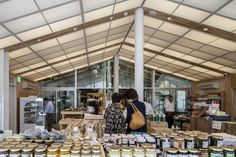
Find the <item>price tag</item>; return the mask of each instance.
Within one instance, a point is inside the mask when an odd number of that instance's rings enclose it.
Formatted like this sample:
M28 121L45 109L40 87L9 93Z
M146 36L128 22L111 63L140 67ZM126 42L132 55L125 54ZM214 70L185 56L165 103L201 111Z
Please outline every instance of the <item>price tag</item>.
M213 121L212 126L213 129L221 130L222 126L222 122L220 121Z

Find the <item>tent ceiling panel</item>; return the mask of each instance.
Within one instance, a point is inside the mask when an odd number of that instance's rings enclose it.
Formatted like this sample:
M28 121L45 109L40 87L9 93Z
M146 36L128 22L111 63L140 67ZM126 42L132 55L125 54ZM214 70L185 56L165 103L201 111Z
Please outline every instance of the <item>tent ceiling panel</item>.
M14 61L16 60L10 59L9 63L10 67L18 63L19 62Z
M70 64L70 62L68 61L64 61L53 65L54 69L55 68L65 65Z
M236 21L234 20L229 19L221 16L215 15L213 15L205 21L204 24L208 25L221 29L231 32L234 30L235 30L236 25Z
M186 55L181 58L187 61L190 61L196 63L201 63L205 61L205 60L195 57L187 55Z
M186 76L191 76L189 77L193 76L193 74L183 71L178 71L178 73Z
M229 60L236 62L236 53L230 53L228 54L227 54L223 56L222 57Z
M135 39L135 32L134 31L130 31L128 35L128 37ZM149 36L145 35L143 37L145 42L146 41L149 39Z
M55 8L49 9L45 11L43 11L43 13L46 19L49 23L53 22L67 18L77 15L79 15L81 12L80 7L80 3L79 1L75 1L61 6L59 6Z
M46 66L48 67L41 68L37 70L34 71L40 72L52 69L50 66Z
M125 41L126 42L128 43L135 44L135 40L133 38L127 37Z
M90 35L98 33L109 29L109 22L108 22L101 24L91 27L85 29L86 31L86 35Z
M33 65L37 63L43 62L44 61L40 58L34 58L36 59L29 60L22 63L23 64L26 66Z
M144 46L144 47L152 50L157 51L159 52L163 50L165 48L163 48L159 46L154 45L149 43L145 43Z
M81 61L72 62L72 66L73 65L75 69L80 66L88 66L87 60L79 60Z
M164 23L159 29L165 32L170 33L175 35L179 35L180 36L187 32L189 30L188 28L173 24L168 22L164 22Z
M124 25L129 24L131 24L134 19L134 16L132 15L130 16L129 16L115 20L111 21L110 29L111 27L111 29L114 28Z
M45 35L51 33L51 31L48 25L46 25L41 27L40 27L27 31L17 34L16 34L21 40L25 41L39 37L43 35Z
M100 50L102 51L98 51L90 54L87 56L90 58L94 56L97 57L95 56L100 55L104 53L104 50Z
M193 21L197 22L201 22L203 20L208 16L210 15L210 13L196 9L186 6L182 5L180 5L177 9L173 14L173 15L177 16Z
M104 7L106 8L99 9L85 13L84 16L85 23L86 22L91 21L96 19L104 17L110 15L112 15L113 8L113 4L112 6Z
M97 45L96 46L90 47L88 49L89 52L92 51L102 48L105 48L105 43Z
M218 69L224 67L222 65L218 64L208 61L201 64L203 65L214 68Z
M159 59L153 58L148 62L146 63L148 64L155 63L156 64L165 65L169 63L167 62Z
M20 73L31 69L27 68L29 67L25 67L15 70L13 70L12 73L17 74L15 73Z
M20 0L22 1L14 0L10 0L12 1L8 1L1 3L0 4L0 21L3 21L1 22L15 18L32 13L36 11L38 11L38 9L34 1L30 0ZM22 6L24 7L21 7Z
M111 40L113 41L108 40L106 44L106 46L110 46L116 44L123 42L124 38L119 38L121 39Z
M144 63L151 59L153 57L148 56L144 56ZM134 57L133 56L133 58L134 58Z
M194 50L190 48L189 48L176 44L172 44L169 48L169 49L179 52L183 53L188 54Z
M115 0L100 0L96 1L92 0L83 0L82 3L83 1L83 6L84 12L87 12L97 9L107 6L111 5L115 3Z
M144 26L147 27L145 26L150 27L156 29L158 29L161 25L163 22L163 21L147 16L144 16Z
M31 48L35 51L43 50L44 49L58 45L58 43L56 39L52 39L47 41L41 42L37 44L32 45Z
M180 38L177 42L176 40L176 44L178 44L189 48L196 49L200 48L201 47L205 45L199 42L194 41L186 38Z
M152 29L154 28L144 26L144 34L150 36L151 36L155 33L156 29Z
M25 67L24 65L17 63L19 64L16 64L10 67L10 69L11 71L19 69Z
M77 61L81 61L86 60L87 62L87 56L80 56L82 57L78 57L73 59L68 60L72 63L73 63Z
M64 1L58 0L49 1L41 0L36 0L36 1L38 5L41 10L43 9L47 9L47 8L62 4L63 3L73 1L71 0L62 0Z
M199 67L195 66L193 66L189 68L200 72L205 72L209 70Z
M214 58L216 59L212 59L211 61L225 66L229 66L233 64L234 64L234 62L223 58Z
M216 72L210 71L208 71L204 73L209 74L213 76L222 76L224 75Z
M167 57L162 56L158 55L156 55L155 58L166 62L173 62L174 60Z
M4 24L7 28L11 30L12 32L17 33L25 31L31 29L41 26L46 25L46 22L41 13L37 13L21 18L5 23Z
M173 63L173 64L181 66L187 68L191 67L191 65L183 62L177 61L175 61L171 63Z
M221 38L211 43L210 44L210 45L215 46L220 48L225 49L229 51L235 51L236 49L236 42L234 42L224 39ZM235 27L236 29L236 26Z
M63 56L55 57L57 58L48 59L47 62L50 63L58 62L64 60L68 58L64 55Z
M146 0L145 4L143 5L146 7L156 10L164 12L170 14L178 7L178 4L168 1L158 0Z
M225 16L228 17L236 19L236 11L235 13L236 5L236 1L232 0L234 1L230 1L232 2L230 3L219 11L217 13Z
M14 51L10 52L9 55L10 58L15 58L19 57L32 53L32 51L28 48L24 48Z
M236 73L236 67L235 69L228 67L222 67L224 68L220 68L220 70L230 73Z
M51 47L43 50L37 51L37 55L38 54L41 56L45 56L56 52L61 51L61 49L60 45L56 45L56 46Z
M89 47L92 47L106 42L106 38L103 38L89 43L87 43L88 48Z
M63 65L56 67L57 70L62 69L68 68L72 69L74 68L70 65L72 64L67 64Z
M53 31L54 32L58 31L71 27L82 24L82 20L81 15L77 15L79 16L76 16L69 18L56 22L49 24Z
M164 68L172 70L170 69L173 69L173 71L179 71L184 69L186 68L175 64L169 63L171 64L169 64L165 66L163 66Z
M126 34L128 32L122 32L124 33L120 33L115 35L109 36L111 35L108 36L107 41L110 41L115 39L122 38L123 40L123 38Z
M86 50L84 49L82 50L76 51L72 53L67 54L67 57L70 57L68 58L72 57L84 54L86 53Z
M16 44L20 42L17 38L13 36L11 36L4 38L0 39L0 49L6 47L10 45Z
M22 62L22 63L26 61L31 60L35 58L39 58L38 57L35 53L32 53L27 55L14 59L18 62Z
M187 72L193 74L198 74L199 72L192 69L187 69L183 70L183 72Z
M39 63L38 63L28 66L31 70L32 69L37 68L48 64L45 62L41 62ZM26 63L25 65L27 65Z
M168 42L164 41L160 39L152 38L151 37L148 41L148 43L150 43L154 45L161 46L159 47L164 47L164 48L169 46L171 44Z
M146 56L153 57L155 56L155 54L145 51L144 52L145 57Z
M140 7L143 1L144 0L129 0L119 3L115 4L114 14L115 13L116 13L127 10L134 8Z
M171 56L173 56L179 58L183 57L185 54L174 51L169 49L165 49L162 53L167 54Z
M109 35L112 35L117 34L123 32L127 32L130 26L130 24L126 24L128 25L125 25L111 29L109 31Z
M49 54L50 55L43 56L44 59L47 60L55 59L56 58L64 55L64 52L62 51L57 51L57 52Z
M205 53L204 53L200 51L194 51L190 54L189 55L199 58L206 60L209 60L214 58L215 56Z
M84 37L83 32L84 31L76 31L76 32L65 35L57 38L60 43L61 44L71 41L81 38L83 38Z
M22 77L30 76L36 74L38 72L35 71L34 71L20 75Z
M75 40L64 44L61 44L61 46L63 49L67 49L78 46L79 45L84 45L84 39L77 39L79 40Z
M198 31L192 30L185 35L183 36L186 38L187 38L200 42L207 44L214 41L214 40L218 39L218 37L204 33Z
M156 30L155 35L154 33L153 37L165 40L165 41L174 42L178 37L178 36L165 32L158 30Z
M11 33L1 25L0 26L0 39L11 35Z
M209 54L216 55L214 56L219 56L223 55L227 53L228 53L230 52L223 49L218 48L208 45L205 46L200 48L199 50L203 52L205 52Z

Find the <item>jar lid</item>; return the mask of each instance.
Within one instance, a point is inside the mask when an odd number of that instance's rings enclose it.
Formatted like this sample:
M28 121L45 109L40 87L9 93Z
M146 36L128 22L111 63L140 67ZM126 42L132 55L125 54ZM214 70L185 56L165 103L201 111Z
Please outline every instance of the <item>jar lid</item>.
M9 151L9 148L4 147L0 147L0 152L4 152Z
M189 152L192 153L198 153L200 152L196 149L189 149Z
M154 138L148 138L147 141L148 142L152 143L156 141L155 140Z
M198 136L198 139L204 140L208 140L208 137L204 136Z
M52 143L51 146L54 147L61 147L63 145L60 143Z
M27 144L18 144L14 147L17 147L22 148L27 146Z
M218 140L223 140L223 137L219 136L211 136L214 138Z
M188 150L186 149L179 149L177 150L181 153L188 153Z
M156 152L156 149L152 147L147 147L144 149L148 152Z
M37 152L42 152L46 151L46 148L44 147L36 147L35 150Z
M173 148L168 148L170 149L166 149L166 152L171 153L177 153L177 150Z
M79 142L74 143L75 146L81 146L83 145Z
M112 147L111 146L110 151L115 152L119 152L120 150L120 148L118 147Z
M184 141L184 138L180 137L176 137L175 140L182 141Z
M72 144L63 144L63 147L72 147L74 145Z
M71 153L76 154L80 153L80 149L73 149L72 148Z
M38 140L40 139L34 141L37 143L42 143L44 141L42 140Z
M102 151L99 149L92 149L92 152L95 153L100 153Z
M140 147L136 147L135 149L134 147L134 152L144 152L144 149Z
M14 147L12 148L10 148L10 152L17 152L21 150L20 148Z
M26 147L22 148L23 153L24 152L28 152L33 151L33 148L31 147Z
M122 147L122 151L125 152L132 152L133 149L130 147Z
M81 146L90 146L91 144L87 142L86 142Z
M47 149L47 150L51 152L55 152L59 150L57 149L59 148L55 147L52 146Z
M52 143L54 141L52 140L44 140L45 143Z
M233 151L236 150L232 147L224 147L223 149L227 151Z
M89 149L82 149L81 152L84 153L91 153L91 150Z
M28 147L34 147L34 148L38 146L38 144L36 143L30 143L29 142Z
M65 141L64 144L71 145L73 145L74 142L70 141Z
M193 141L195 139L192 137L185 137L186 140Z
M138 138L138 142L145 143L146 141L146 139L144 138Z
M211 149L209 150L211 150L219 152L223 151L223 149L218 147L213 146L209 148Z
M61 147L60 148L59 150L63 152L67 152L70 151L70 147L63 147L65 146Z
M92 149L100 149L102 147L99 145L92 145Z
M152 147L152 145L148 143L143 143L142 146L144 148L148 147Z

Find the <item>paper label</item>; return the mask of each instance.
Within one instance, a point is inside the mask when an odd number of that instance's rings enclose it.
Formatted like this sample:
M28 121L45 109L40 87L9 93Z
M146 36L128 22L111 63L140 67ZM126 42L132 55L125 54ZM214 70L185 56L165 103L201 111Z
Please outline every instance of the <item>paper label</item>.
M8 154L3 154L1 155L0 156L1 157L8 157Z
M223 141L217 141L217 147L219 147L223 146Z
M170 142L162 142L162 148L170 148Z
M221 130L222 126L222 122L220 121L213 121L212 124L212 128L214 129Z
M45 155L35 155L35 157L46 157L46 153Z
M202 144L202 148L208 148L209 144L208 141L203 141Z
M194 142L187 142L187 148L189 149L193 149L194 147Z

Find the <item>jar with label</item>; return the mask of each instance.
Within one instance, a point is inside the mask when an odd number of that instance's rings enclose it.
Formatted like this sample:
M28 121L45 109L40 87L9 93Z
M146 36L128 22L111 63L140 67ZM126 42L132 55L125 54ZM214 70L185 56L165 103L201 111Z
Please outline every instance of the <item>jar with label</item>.
M39 144L37 143L30 143L29 142L28 147L35 149L34 148L38 147Z
M9 149L4 147L0 147L0 157L8 157L8 153Z
M93 152L92 157L101 157L101 153L94 153Z
M96 149L92 149L92 150L93 155L94 153L98 154L96 153L101 153L101 149L99 148L94 148Z
M21 157L21 150L22 149L18 148L14 147L16 148L10 148L10 153L9 157Z
M137 142L137 146L140 147L142 146L142 144L146 143L146 139L142 137L140 138L138 138Z
M24 147L26 148L22 148L22 150L21 157L33 157L33 149L35 148L29 147Z
M179 151L178 156L179 157L188 157L188 150L186 149L178 149L178 153Z
M47 157L57 157L58 155L58 148L56 147L52 147L52 146L48 148L47 151Z
M151 147L156 148L156 142L155 138L148 138L147 141L147 143L151 145Z
M84 154L91 153L91 150L87 148L83 148L82 150L81 148L81 153L86 153Z
M83 153L82 152L81 157L91 157L91 153Z
M129 147L136 147L136 139L134 138L130 138L129 141Z
M172 134L168 136L170 138L171 148L174 144L174 140L176 137L176 135L172 135Z
M80 157L80 149L72 149L71 152L71 157Z
M43 142L43 140L39 139L35 140L34 142L38 144L42 144ZM32 142L31 140L30 144Z
M129 139L127 138L122 138L122 146L126 147L127 146L128 146Z
M190 137L185 137L185 148L189 149L193 149L195 147L195 143L194 138Z
M189 149L189 157L200 157L200 152L196 149Z
M172 148L168 148L167 150L166 148L166 157L177 157L178 154L176 149Z
M121 153L120 148L116 147L111 147L109 151L109 157L120 157L121 155Z
M213 146L209 148L209 157L223 157L224 156L223 151L223 149L218 147Z
M70 147L62 147L59 149L60 155L60 157L70 157L71 152L70 151Z
M223 146L223 138L218 136L212 136L212 140L213 146L219 147Z
M47 156L46 152L46 148L44 147L36 147L34 153L34 157L46 157Z
M166 137L162 137L161 140L160 144L160 148L164 150L164 149L169 148L171 147L170 138Z
M52 140L44 140L44 142L49 148L53 142Z
M230 147L224 147L223 149L224 153L224 157L235 157L236 153L235 155L235 151L234 148Z
M156 157L157 153L156 155L156 149L152 147L147 147L146 149L145 147L146 153L146 157Z
M98 143L98 145L92 145L91 148L94 149L99 149L99 151L101 147Z
M209 141L208 137L204 136L199 136L197 142L198 142L197 146L198 144L198 148L207 149L209 146Z
M144 149L140 147L136 147L135 149L134 147L133 157L145 157L145 153Z
M177 149L181 148L184 149L185 148L184 145L184 138L178 137L176 137L173 142L173 147Z
M202 157L208 157L208 149L199 149L201 156Z
M156 135L155 137L156 141L156 148L160 148L160 141L163 136L159 135Z
M60 143L53 143L52 142L51 147L55 147L58 148L62 146L62 144Z
M121 151L121 156L124 157L132 157L133 155L133 149L129 147L123 147Z

